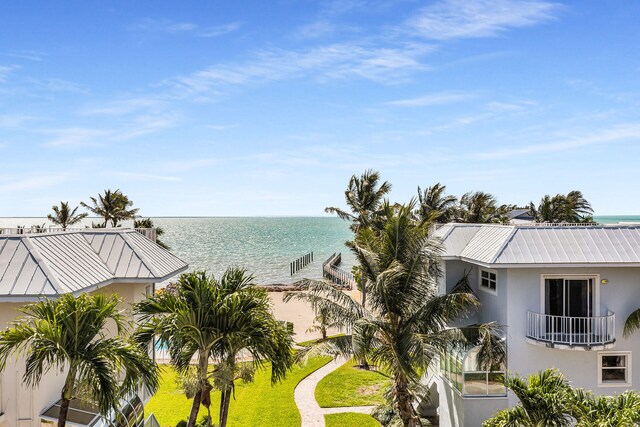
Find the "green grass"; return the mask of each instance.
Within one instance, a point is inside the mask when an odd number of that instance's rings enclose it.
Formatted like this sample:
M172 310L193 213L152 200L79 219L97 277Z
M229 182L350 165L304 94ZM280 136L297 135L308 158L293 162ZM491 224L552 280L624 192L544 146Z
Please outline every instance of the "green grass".
M371 415L356 413L338 413L336 414L331 414L325 415L325 423L326 427L380 427L380 425Z
M283 382L271 386L269 365L257 372L253 383L247 384L238 383L235 394L236 400L231 401L229 414L228 425L240 427L269 426L298 427L301 423L301 418L294 401L294 388L304 378L330 361L329 357L311 358L305 366L295 366ZM160 387L156 394L145 407L145 414L154 413L161 427L175 427L180 420L187 420L191 408L192 400L188 400L176 383L176 374L172 367L162 365L162 377ZM217 422L219 407L220 396L219 392L212 392L211 410L213 421ZM199 417L206 415L205 407L201 407Z
M358 362L351 360L328 375L320 381L315 391L315 397L318 403L322 407L333 407L356 406L376 405L384 403L383 394L389 383L389 379L379 372L374 370L366 371L354 367Z
M314 343L320 339L321 338L316 338L318 339L314 339L305 341L303 341L296 344L302 347L309 346L309 345ZM346 335L344 334L337 334L335 335L331 335L327 337L328 339L338 337Z

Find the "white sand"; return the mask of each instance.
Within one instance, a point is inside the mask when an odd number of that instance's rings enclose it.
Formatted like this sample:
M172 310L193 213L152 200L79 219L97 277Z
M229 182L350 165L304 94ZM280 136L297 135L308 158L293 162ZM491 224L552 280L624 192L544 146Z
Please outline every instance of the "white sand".
M273 304L275 317L279 320L293 322L295 335L293 340L299 342L321 337L319 332L308 333L307 329L312 326L315 316L312 308L305 302L294 299L287 303L282 302L285 292L269 292L269 296ZM359 301L361 297L359 291L356 290L352 291L346 291L351 297ZM332 334L338 333L338 331L330 330L329 333Z

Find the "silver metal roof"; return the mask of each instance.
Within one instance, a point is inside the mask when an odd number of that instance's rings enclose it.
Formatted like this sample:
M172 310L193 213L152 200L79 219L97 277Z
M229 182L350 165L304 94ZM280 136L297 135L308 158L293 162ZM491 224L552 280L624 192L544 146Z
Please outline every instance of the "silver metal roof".
M49 234L31 234L6 236L0 235L0 298L52 296L70 292L76 293L115 282L125 283L133 281L160 282L187 268L186 263L134 230L105 230L89 229L84 231Z
M456 258L497 267L539 265L592 265L596 264L607 265L640 265L640 225L592 226L546 226L542 227L533 225L520 226L449 224L440 228L435 234L442 239L445 247L444 259L452 259ZM470 231L475 227L476 232Z

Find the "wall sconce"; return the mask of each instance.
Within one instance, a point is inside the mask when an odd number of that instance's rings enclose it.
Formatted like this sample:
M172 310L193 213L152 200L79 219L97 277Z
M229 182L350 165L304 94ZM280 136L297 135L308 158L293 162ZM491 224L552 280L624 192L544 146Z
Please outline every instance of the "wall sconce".
M601 284L603 285L607 285L609 282L609 280L605 278L606 279L601 279Z

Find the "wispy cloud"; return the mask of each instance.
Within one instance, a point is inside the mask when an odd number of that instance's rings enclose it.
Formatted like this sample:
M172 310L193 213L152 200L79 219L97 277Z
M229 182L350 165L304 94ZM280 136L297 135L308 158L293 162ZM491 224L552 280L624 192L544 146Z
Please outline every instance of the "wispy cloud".
M2 55L8 56L21 59L25 59L33 61L42 61L46 54L38 51L24 50L17 51L11 51L2 53Z
M53 136L52 138L44 143L43 146L52 147L66 147L93 146L102 145L106 137L112 134L108 131L100 129L77 127L70 127L72 128L52 129L44 132Z
M10 129L14 129L19 128L26 124L40 119L40 117L30 115L14 114L8 114L6 115L0 115L0 128Z
M551 153L583 148L591 146L613 144L629 143L631 141L640 142L640 124L623 124L606 129L590 132L585 136L569 138L546 143L504 148L481 153L473 153L474 157L486 159L500 159L531 155L547 154Z
M215 65L187 76L167 80L165 83L176 88L184 95L191 95L199 93L215 92L230 85L240 85L305 77L315 77L319 79L340 79L348 77L354 77L378 81L389 81L389 79L400 77L411 71L424 70L428 68L421 60L422 56L431 51L432 47L421 44L408 44L398 47L381 47L358 43L328 44L307 50L297 51L281 49L262 50L255 54L253 60L244 63Z
M132 172L114 171L106 173L107 175L134 181L153 181L174 182L179 181L182 179L176 176L151 174Z
M107 129L102 127L73 127L45 130L44 133L52 137L41 145L45 147L58 148L93 147L108 145L106 144L131 140L149 134L154 133L172 126L176 123L177 118L161 115L139 115L128 119L122 123L116 123L111 127Z
M154 110L164 104L161 100L153 97L133 97L126 99L121 99L105 102L99 105L89 106L83 108L80 112L81 115L94 116L120 116L142 111Z
M73 174L69 173L51 174L46 174L30 173L30 174L7 180L3 179L3 183L0 186L0 193L11 193L32 190L40 190L44 188L54 187L59 184L67 181L73 177Z
M490 37L495 36L511 28L526 27L553 19L562 7L561 4L535 0L476 0L472 1L464 0L443 0L424 8L413 18L409 22L410 27L416 34L430 39L441 40L460 38Z
M6 83L10 75L11 74L16 70L20 68L18 65L0 65L0 83Z
M196 33L200 37L217 37L221 36L237 31L241 26L241 22L233 22L227 24L209 27L200 29L200 31Z
M228 34L237 30L241 27L241 23L237 22L233 22L219 25L204 27L192 22L177 22L166 19L155 19L147 18L140 22L129 27L131 30L138 31L162 33L172 34L185 33L191 34L200 37L216 37Z
M477 96L471 93L453 92L441 92L439 93L435 93L413 98L404 99L387 102L384 105L399 107L414 107L435 106L456 103L466 101L474 98Z
M68 92L73 93L86 94L90 93L89 89L77 83L70 81L62 79L56 78L43 78L41 79L29 78L28 81L32 86L41 88L51 92Z

